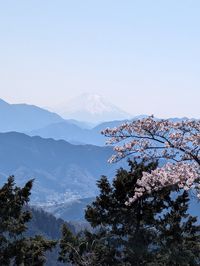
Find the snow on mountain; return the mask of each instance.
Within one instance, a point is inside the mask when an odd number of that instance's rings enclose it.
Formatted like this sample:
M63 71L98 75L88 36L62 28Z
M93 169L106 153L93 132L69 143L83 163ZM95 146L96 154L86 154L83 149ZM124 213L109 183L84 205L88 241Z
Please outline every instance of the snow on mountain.
M83 94L73 99L62 106L55 109L60 115L67 119L74 119L82 121L85 121L93 123L98 123L103 121L107 121L121 119L126 119L132 117L127 113L111 103L101 96L97 94Z

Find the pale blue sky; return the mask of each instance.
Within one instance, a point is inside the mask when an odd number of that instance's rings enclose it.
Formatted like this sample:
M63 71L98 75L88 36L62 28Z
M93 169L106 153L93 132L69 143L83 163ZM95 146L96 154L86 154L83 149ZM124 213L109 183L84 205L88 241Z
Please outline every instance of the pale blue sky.
M140 0L136 1L132 0L46 0L0 0L0 97L11 102L24 102L37 104L41 106L52 106L65 101L84 92L99 93L115 104L134 115L143 114L154 114L161 117L178 116L200 117L200 1L185 0Z

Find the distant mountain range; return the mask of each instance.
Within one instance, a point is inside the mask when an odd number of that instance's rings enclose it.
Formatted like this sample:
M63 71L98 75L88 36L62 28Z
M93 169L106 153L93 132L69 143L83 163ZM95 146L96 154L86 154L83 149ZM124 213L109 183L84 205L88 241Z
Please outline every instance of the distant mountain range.
M83 211L87 202L95 196L97 192L96 182L102 174L108 175L112 179L118 166L108 164L107 161L113 152L111 147L101 147L89 145L78 145L89 143L99 145L104 145L105 138L99 132L106 127L119 124L123 121L106 122L91 129L91 124L71 119L66 120L56 114L33 105L21 104L10 104L0 99L0 120L1 118L0 130L0 148L0 184L3 184L9 175L15 175L17 184L22 185L31 178L35 178L31 199L31 204L37 206L41 206L57 216L62 217L68 220L83 220ZM36 137L31 137L23 133L16 132L25 132ZM70 141L73 145L63 140ZM45 139L38 136L40 136L47 138Z
M101 146L104 146L106 142L106 138L101 134L101 131L107 128L113 128L118 126L126 122L130 122L134 120L143 118L148 116L142 115L144 116L134 117L133 119L129 120L118 120L101 123L96 126L92 128L83 128L74 123L74 124L71 123L67 121L62 122L58 123L54 123L39 129L27 132L25 133L31 136L40 136L44 138L53 138L57 140L63 139L73 144L89 144ZM179 121L182 119L187 119L185 118L173 118L169 120L175 121Z
M105 144L105 140L103 136L101 136L100 131L106 126L114 126L119 124L123 121L115 121L104 123L94 127L91 123L70 119L66 120L57 114L44 109L33 105L23 104L10 104L0 99L0 132L13 132L11 131L21 132L31 136L40 136L46 138L53 138L57 140L65 140L73 144L84 144L103 145Z
M63 121L65 120L56 114L48 111L46 110L33 105L21 104L10 104L0 99L0 132L17 131L21 132L24 131L28 131L44 127L52 123L64 122Z
M135 117L130 120L126 119L120 120L113 120L101 123L93 127L92 124L72 119L67 120L56 114L48 111L39 107L33 105L21 104L10 104L0 99L0 117L1 121L0 128L0 132L8 132L12 131L21 132L26 134L30 136L40 136L44 138L52 138L56 140L65 140L73 144L89 144L102 146L105 145L106 140L104 136L101 135L101 131L107 127L115 127L125 122L135 119L142 118L146 116L144 115ZM97 100L99 98L96 96ZM91 99L93 99L91 95Z
M55 107L53 110L58 113L63 117L67 119L71 119L72 118L76 120L83 121L85 121L96 124L101 123L107 121L115 120L119 120L131 118L131 115L109 102L108 100L101 96L97 94L92 94L86 93L72 99L68 102L59 106Z
M109 122L108 124L104 123L100 125L94 127L88 122L84 122L72 119L67 120L63 118L57 114L44 109L33 105L23 104L10 104L0 99L0 132L13 132L11 131L21 132L31 136L40 136L44 138L52 138L58 140L62 139L67 141L73 144L86 144L101 145L101 146L105 144L105 138L101 136L100 132L106 125L111 126L117 125L123 121L117 121Z
M111 180L114 176L117 168L127 165L122 161L118 164L111 165L106 162L113 152L112 147L104 147L106 138L99 133L107 127L115 127L125 122L144 117L146 116L135 117L130 120L125 119L121 120L115 120L104 122L92 127L91 123L79 121L72 119L67 120L56 114L33 105L21 104L10 104L0 99L0 117L1 121L0 126L0 137L0 184L3 184L8 176L15 174L18 185L23 185L28 179L35 178L31 204L42 207L46 210L53 213L58 217L68 220L82 220L85 207L98 193L96 182L102 174L107 175ZM96 111L100 110L101 103L93 106ZM107 109L103 107L103 114L112 109ZM96 96L95 101L98 103L102 101ZM173 118L174 121L179 121L179 118Z
M91 197L87 198L75 199L73 200L68 202L53 204L55 205L45 205L40 207L44 208L46 212L52 213L58 218L60 218L66 221L84 221L85 210L88 204L89 206L95 199L95 197Z
M100 124L95 127L90 129L82 128L77 125L70 123L67 121L56 123L51 124L43 128L27 132L25 133L31 136L40 136L44 138L53 138L57 140L63 139L73 144L89 144L102 146L105 145L105 140L106 142L105 136L101 135L101 131L107 127L114 127L119 125L129 120L123 120L121 121L117 121L105 122Z
M0 180L1 184L4 183L8 175L16 175L16 182L21 185L31 178L35 178L32 194L32 199L31 203L37 205L50 205L60 203L65 203L80 198L93 197L97 192L96 182L102 174L108 175L110 177L114 176L117 164L111 165L106 162L113 152L111 147L101 147L89 145L73 145L62 140L58 141L51 139L44 139L40 137L30 137L21 133L12 132L10 133L0 133Z

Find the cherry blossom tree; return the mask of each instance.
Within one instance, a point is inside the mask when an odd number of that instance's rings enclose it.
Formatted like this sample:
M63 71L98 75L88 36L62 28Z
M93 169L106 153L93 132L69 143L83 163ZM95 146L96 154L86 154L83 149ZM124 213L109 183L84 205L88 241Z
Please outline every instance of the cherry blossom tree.
M151 193L152 190L158 190L164 186L167 186L175 184L186 190L193 188L197 190L197 195L200 199L200 120L191 120L187 119L175 121L166 119L160 120L156 119L152 116L149 117L122 124L121 126L110 129L109 127L102 132L108 139L107 144L114 145L114 155L110 158L110 162L115 162L129 156L133 156L138 159L155 160L159 160L164 159L166 162L163 167L158 168L150 173L143 173L143 177L138 182L138 187L133 198L131 198L129 203L140 197L145 193Z

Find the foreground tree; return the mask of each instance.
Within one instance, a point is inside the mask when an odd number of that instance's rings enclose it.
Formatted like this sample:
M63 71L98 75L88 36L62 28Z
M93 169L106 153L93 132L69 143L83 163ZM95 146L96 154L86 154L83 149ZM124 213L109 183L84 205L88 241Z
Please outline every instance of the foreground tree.
M142 179L138 181L138 188L134 196L130 201L134 201L145 193L151 193L151 191L160 189L164 186L168 186L176 184L182 189L183 188L187 190L191 188L195 188L197 192L197 196L200 197L200 183L199 185L200 177L200 120L183 120L176 122L169 120L157 120L152 117L148 117L140 120L136 120L130 123L126 123L116 128L111 129L109 128L105 129L102 133L109 138L108 143L111 144L119 144L114 147L115 152L110 161L112 162L117 161L128 156L134 156L134 158L154 159L162 159L167 160L168 163L161 168L159 168L149 173L144 174Z
M154 265L169 265L174 266L179 265L183 266L198 265L200 264L200 227L197 223L197 218L189 215L188 211L189 201L189 196L187 191L181 191L178 196L174 199L170 198L168 201L168 209L158 221L156 228L157 230L157 249L155 253L154 260Z
M135 200L131 205L126 203L130 197L134 197L137 182L142 178L144 172L150 173L158 164L154 162L148 163L144 161L140 163L134 162L129 162L130 170L120 169L111 185L104 175L98 183L100 194L92 204L86 210L85 217L94 229L93 233L86 232L80 236L72 236L68 230L63 233L63 237L61 241L61 255L62 261L70 262L74 265L150 265L199 265L200 253L200 227L195 225L196 219L188 214L188 193L180 191L177 186L165 187L158 191L143 195ZM170 255L175 247L180 249L173 258L173 263L171 263L172 256ZM178 198L171 194L173 191L179 192ZM187 248L187 260L185 259L186 253ZM183 262L186 264L179 264Z
M149 260L152 255L149 251L149 245L151 245L155 235L155 231L151 229L155 223L155 215L162 210L162 202L157 201L157 197L152 197L149 201L149 197L145 197L138 199L136 203L131 206L125 204L129 198L134 196L134 191L137 185L137 180L141 178L143 171L148 172L156 168L157 164L156 162L148 163L143 162L139 163L129 161L130 171L120 168L111 186L108 180L104 175L98 183L98 186L100 190L100 194L92 204L87 209L85 215L86 219L91 223L92 227L102 227L106 230L107 236L112 236L113 240L112 245L115 250L121 249L119 260L125 264L129 265L133 260L136 266L137 265L145 264Z
M73 235L69 229L64 225L62 231L63 235L60 241L60 252L58 260L65 263L71 263L72 265L83 266L91 266L96 265L94 266L111 265L124 265L120 261L119 256L120 252L115 248L113 246L113 242L116 243L116 239L113 239L113 236L109 235L105 230L100 229L96 232L92 233L88 231L85 231L77 235Z
M45 261L45 251L49 250L54 247L56 243L53 241L46 240L40 236L36 236L32 238L26 237L25 238L24 234L27 228L26 224L30 221L31 217L30 211L24 209L29 201L30 197L33 180L26 183L24 187L21 188L15 185L13 175L8 180L3 186L0 190L0 265L33 265L37 266L44 265Z

